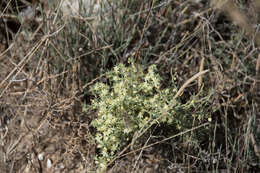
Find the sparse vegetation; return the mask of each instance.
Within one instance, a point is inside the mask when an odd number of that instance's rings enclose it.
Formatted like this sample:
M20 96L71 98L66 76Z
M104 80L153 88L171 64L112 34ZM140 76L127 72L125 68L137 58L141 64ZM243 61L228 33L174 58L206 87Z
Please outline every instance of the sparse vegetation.
M80 4L75 6L77 10L72 13L64 10L60 0L47 1L2 0L0 6L0 172L142 172L220 172L235 173L260 172L260 151L260 99L259 49L258 16L259 2L231 0L227 1L149 0L139 1L127 0L93 1L90 7Z

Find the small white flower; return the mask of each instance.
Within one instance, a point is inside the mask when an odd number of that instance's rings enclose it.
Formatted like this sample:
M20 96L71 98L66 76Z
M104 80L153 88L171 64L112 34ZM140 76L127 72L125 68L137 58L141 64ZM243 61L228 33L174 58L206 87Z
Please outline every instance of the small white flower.
M128 134L132 131L131 130L130 128L126 128L122 131L126 134Z

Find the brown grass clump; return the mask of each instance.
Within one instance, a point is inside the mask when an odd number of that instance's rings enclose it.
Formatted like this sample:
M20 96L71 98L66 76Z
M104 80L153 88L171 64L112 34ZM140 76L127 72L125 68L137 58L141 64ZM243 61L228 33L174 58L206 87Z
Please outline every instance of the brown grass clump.
M201 94L211 102L201 107L195 107L190 112L191 117L201 109L208 115L201 115L200 120L189 124L191 128L183 131L166 124L159 124L149 127L139 138L118 151L117 155L109 164L106 172L238 172L258 172L260 156L260 88L259 63L260 65L258 22L259 1L254 1L198 1L163 1L148 0L140 1L109 1L105 4L100 1L101 7L107 6L102 10L93 12L93 7L79 9L78 14L65 17L62 13L60 1L20 1L2 0L0 4L0 172L96 172L98 167L95 158L101 151L97 149L95 137L97 130L90 124L97 116L97 110L88 109L95 96L89 91L90 87L99 82L111 84L104 74L120 63L127 64L129 58L134 58L135 63L144 65L146 71L150 65L156 64L162 80L161 89L167 88L175 78L179 91L177 96L180 102L184 104ZM168 104L174 106L173 102Z

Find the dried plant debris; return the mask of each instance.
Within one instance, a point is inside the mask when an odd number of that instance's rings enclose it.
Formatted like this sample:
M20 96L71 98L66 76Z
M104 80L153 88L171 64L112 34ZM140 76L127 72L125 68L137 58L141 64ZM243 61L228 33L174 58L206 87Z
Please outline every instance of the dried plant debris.
M234 23L238 25L248 33L251 37L255 37L255 39L258 46L260 43L260 36L258 32L255 28L256 23L252 23L251 17L250 19L248 16L248 14L239 9L235 3L235 2L227 0L212 0L211 2L211 6L216 9L219 9L226 13L231 19ZM249 10L253 10L255 13L256 16L257 14L259 9L259 5L257 5L260 1L255 1L257 2L251 2L251 6L250 4L251 9Z
M39 0L1 0L0 5L0 172L98 172L102 158L106 158L106 172L253 172L257 172L260 168L259 162L260 102L259 68L260 64L259 45L259 0L184 0L106 0L55 0L51 1ZM134 74L126 70L134 66ZM105 109L109 114L102 113Z

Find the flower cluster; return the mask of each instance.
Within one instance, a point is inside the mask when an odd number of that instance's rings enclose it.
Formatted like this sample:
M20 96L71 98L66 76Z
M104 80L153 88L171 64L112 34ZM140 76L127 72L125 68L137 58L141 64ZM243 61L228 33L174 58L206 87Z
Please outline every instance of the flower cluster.
M95 138L101 153L97 158L97 164L101 167L105 168L107 164L115 155L128 141L132 137L134 133L153 125L150 123L161 123L176 124L176 127L181 128L183 122L187 123L185 113L189 112L189 108L194 104L189 103L183 104L173 98L177 92L177 89L174 84L170 87L161 90L161 78L156 72L156 66L154 65L150 66L146 71L140 66L137 65L131 60L129 68L122 64L120 64L111 71L106 74L107 80L107 84L103 83L98 83L93 86L91 90L95 97L92 101L91 108L97 110L98 116L91 124L98 130ZM167 114L163 116L162 115L163 110L167 110ZM174 107L169 109L169 106L173 103L175 103Z

